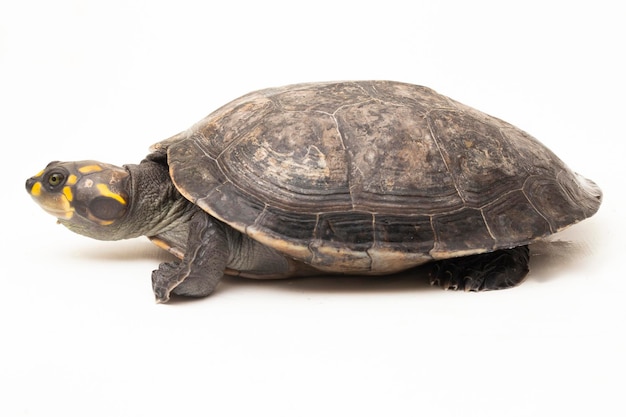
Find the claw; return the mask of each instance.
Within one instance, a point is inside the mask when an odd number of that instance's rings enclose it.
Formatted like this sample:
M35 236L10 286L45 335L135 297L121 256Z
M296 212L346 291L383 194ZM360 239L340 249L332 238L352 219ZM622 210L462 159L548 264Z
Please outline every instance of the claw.
M159 269L153 271L152 276L152 285L156 303L160 304L167 303L170 299L170 293L175 286L179 283L177 280L178 262L167 262L159 265Z
M155 298L155 302L158 304L163 304L167 303L170 299L168 291L160 289L158 290L154 289Z

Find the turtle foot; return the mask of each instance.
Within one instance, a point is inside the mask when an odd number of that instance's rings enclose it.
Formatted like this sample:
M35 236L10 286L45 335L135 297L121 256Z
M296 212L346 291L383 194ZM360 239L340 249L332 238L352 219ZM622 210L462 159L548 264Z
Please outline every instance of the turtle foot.
M447 290L484 291L509 288L520 284L528 273L529 251L528 246L522 246L514 248L502 250L481 254L443 260L434 263L430 273L430 279L431 285L438 285Z
M160 304L169 302L171 292L180 282L179 275L179 262L166 262L160 264L158 269L152 272L152 286L156 302Z

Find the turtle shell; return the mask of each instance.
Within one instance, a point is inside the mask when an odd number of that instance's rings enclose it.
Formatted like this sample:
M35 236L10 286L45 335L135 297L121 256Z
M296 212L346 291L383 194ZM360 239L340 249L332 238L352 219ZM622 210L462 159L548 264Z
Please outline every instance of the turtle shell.
M224 105L187 131L154 146L167 149L171 177L182 194L216 218L247 235L294 258L326 271L354 273L387 273L402 270L435 259L455 257L523 245L553 233L596 213L602 196L596 184L574 173L556 156L533 137L510 124L452 100L426 87L387 81L366 81L302 84L256 91Z

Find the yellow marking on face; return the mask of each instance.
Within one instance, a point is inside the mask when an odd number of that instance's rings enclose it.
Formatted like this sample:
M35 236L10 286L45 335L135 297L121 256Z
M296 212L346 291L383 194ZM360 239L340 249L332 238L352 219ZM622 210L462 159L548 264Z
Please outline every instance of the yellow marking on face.
M65 186L62 191L67 200L70 202L73 200L73 194L71 189L69 186Z
M77 176L73 174L70 174L66 182L68 186L69 185L75 185L77 181Z
M39 172L33 177L38 177L42 176L45 170L43 170Z
M96 186L99 191L100 191L101 195L112 198L124 205L126 205L127 204L124 198L118 194L115 193L110 190L106 184L97 184Z
M102 167L101 166L96 164L91 164L93 165L86 165L79 168L78 169L79 172L83 174L102 171Z
M32 196L37 197L41 195L41 186L42 188L41 182L36 182L32 187L30 192Z

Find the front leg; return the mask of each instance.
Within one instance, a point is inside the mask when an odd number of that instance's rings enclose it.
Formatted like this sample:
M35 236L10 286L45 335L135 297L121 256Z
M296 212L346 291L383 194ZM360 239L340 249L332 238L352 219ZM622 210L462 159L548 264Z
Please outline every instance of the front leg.
M199 297L207 296L212 293L224 273L228 260L229 255L227 238L224 226L204 212L199 211L191 218L186 250L182 261L162 263L152 274L152 284L157 303L165 303L169 301L171 292L180 295Z

